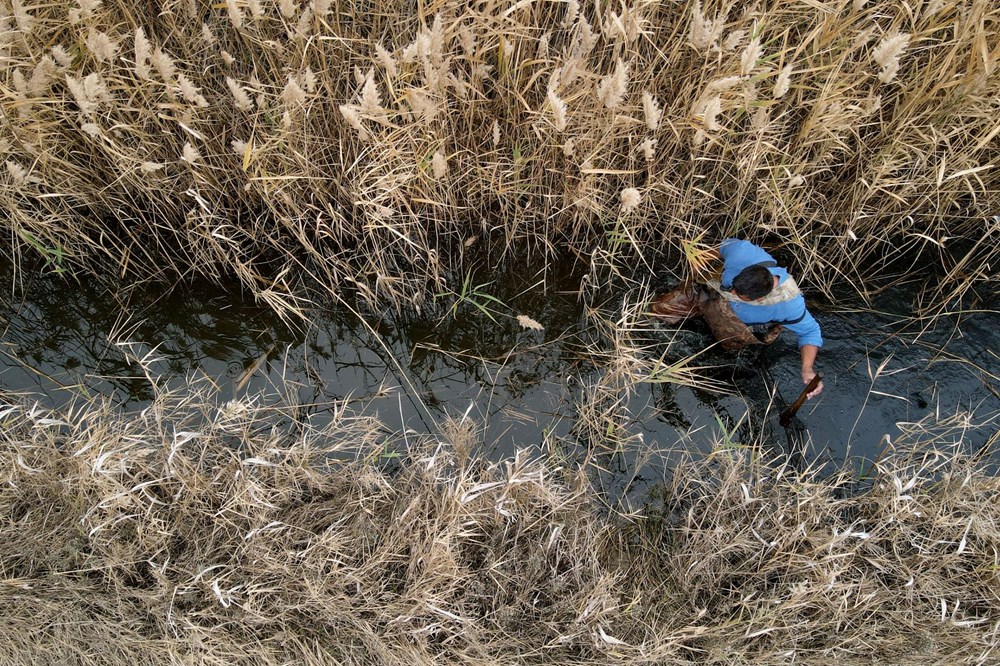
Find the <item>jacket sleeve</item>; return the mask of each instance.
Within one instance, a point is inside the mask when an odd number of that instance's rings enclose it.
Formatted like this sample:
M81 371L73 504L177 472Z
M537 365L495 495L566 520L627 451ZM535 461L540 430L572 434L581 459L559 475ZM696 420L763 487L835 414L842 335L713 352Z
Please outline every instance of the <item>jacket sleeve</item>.
M732 254L733 250L739 248L741 243L747 243L747 241L731 238L727 238L720 243L719 248L719 253L724 261Z
M807 308L803 317L798 323L783 325L789 330L793 332L797 337L797 341L800 348L805 345L814 345L818 347L822 347L823 343L820 326Z

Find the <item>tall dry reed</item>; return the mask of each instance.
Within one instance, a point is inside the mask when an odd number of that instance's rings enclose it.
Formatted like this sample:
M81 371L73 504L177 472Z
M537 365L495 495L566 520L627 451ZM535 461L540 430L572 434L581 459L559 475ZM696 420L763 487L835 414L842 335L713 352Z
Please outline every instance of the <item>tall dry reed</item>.
M352 2L168 2L152 7L118 0L53 3L0 1L0 148L0 193L14 258L39 255L56 267L88 261L142 278L158 272L234 275L280 311L295 312L315 287L335 294L348 285L370 302L418 302L463 270L460 247L484 240L492 256L526 247L545 260L568 248L603 265L635 266L635 257L679 248L681 239L738 235L784 245L809 283L824 288L847 281L864 293L871 278L898 274L898 259L917 256L941 267L944 278L930 287L923 309L934 313L978 284L992 283L997 254L1000 9L990 0L902 3L772 1L751 6L730 0L674 3L467 3L451 1L411 7Z

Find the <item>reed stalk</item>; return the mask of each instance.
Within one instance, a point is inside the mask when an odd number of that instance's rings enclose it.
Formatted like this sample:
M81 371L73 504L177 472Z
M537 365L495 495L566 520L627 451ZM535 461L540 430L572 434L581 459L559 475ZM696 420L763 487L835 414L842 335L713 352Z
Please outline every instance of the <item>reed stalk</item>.
M847 282L865 296L874 280L896 276L895 260L910 257L940 268L941 278L929 287L922 314L933 313L980 285L994 285L997 258L998 159L995 121L1000 90L997 6L988 0L925 3L910 10L873 3L809 3L775 0L749 10L727 0L709 2L534 5L507 3L480 8L450 0L417 10L357 3L172 2L156 13L129 1L32 3L0 2L0 129L2 222L13 242L3 250L21 265L43 248L62 248L75 270L170 278L195 272L240 281L269 303L293 315L318 292L336 295L347 285L375 306L417 304L466 273L461 247L478 238L495 258L526 250L543 259L568 250L587 257L602 247L606 227L628 211L628 244L646 259L662 253L679 260L680 239L738 236L777 245L794 257L804 281L827 291Z

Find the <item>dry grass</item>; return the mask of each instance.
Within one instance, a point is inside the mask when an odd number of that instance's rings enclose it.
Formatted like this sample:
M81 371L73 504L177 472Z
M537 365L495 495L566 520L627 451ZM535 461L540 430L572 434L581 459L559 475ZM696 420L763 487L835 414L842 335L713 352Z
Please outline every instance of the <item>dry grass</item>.
M649 283L635 283L613 307L608 304L597 307L585 304L585 314L589 324L580 353L595 370L582 384L575 406L574 431L579 440L602 451L632 451L641 440L632 427L636 416L629 413L629 402L642 384L668 384L696 388L704 392L729 393L733 388L712 374L716 367L706 356L704 345L710 344L710 339L695 332L661 325L647 313L651 296Z
M527 248L543 264L568 250L590 262L585 300L607 279L634 279L662 251L702 271L709 246L728 234L769 241L795 257L802 280L819 289L898 274L903 256L944 273L917 305L931 319L978 285L995 285L1000 231L996 116L1000 110L1000 10L989 0L905 3L776 1L751 7L735 2L520 3L384 5L354 2L168 1L156 6L111 0L64 3L0 0L0 201L9 257L18 265L41 260L52 270L113 270L127 279L182 275L234 276L283 316L301 315L315 293L354 288L368 305L420 303L430 294L464 294L465 249L479 242L487 260ZM389 460L404 442L338 404L330 426L311 427L288 409L241 401L214 406L214 395L188 387L131 416L91 403L55 416L16 403L0 407L3 532L0 548L1 663L889 663L989 663L1000 633L1000 481L960 444L968 416L912 425L862 481L764 460L759 443L721 434L710 457L676 464L658 499L639 511L615 512L587 480L603 454L633 449L626 398L639 381L705 384L698 357L666 359L647 340L644 278L614 317L593 311L599 344L588 350L602 370L582 392L576 436L591 447L582 460L517 458L492 464L476 456L475 429L455 421Z
M330 425L318 429L296 421L284 409L246 402L213 406L210 392L164 393L144 412L125 417L94 403L57 415L15 404L4 408L0 458L6 476L0 490L5 527L0 547L0 604L6 624L0 643L0 663L66 664L271 663L720 663L984 663L994 660L1000 621L998 479L985 473L986 457L962 451L962 434L973 425L966 415L905 426L905 434L860 481L843 474L830 478L763 460L757 447L721 434L709 458L679 462L655 502L628 514L610 512L586 479L590 468L520 455L492 464L475 456L475 428L468 421L445 424L440 435L415 444L394 465L378 464L381 452L400 444L372 421L338 408Z
M15 261L40 255L53 267L94 263L135 277L194 272L236 276L271 306L290 315L301 311L314 286L333 294L350 285L371 303L407 303L452 288L465 244L486 241L493 257L526 246L543 260L566 248L614 268L671 248L680 259L682 238L716 241L731 233L784 243L808 284L824 286L888 275L890 261L919 252L948 275L921 306L931 314L976 284L996 280L985 267L997 263L998 146L995 122L1000 106L1000 9L990 0L910 3L774 1L761 5L724 1L668 3L467 3L450 0L416 7L359 3L172 0L150 14L146 5L115 0L56 3L3 0L0 4L0 148L0 199Z

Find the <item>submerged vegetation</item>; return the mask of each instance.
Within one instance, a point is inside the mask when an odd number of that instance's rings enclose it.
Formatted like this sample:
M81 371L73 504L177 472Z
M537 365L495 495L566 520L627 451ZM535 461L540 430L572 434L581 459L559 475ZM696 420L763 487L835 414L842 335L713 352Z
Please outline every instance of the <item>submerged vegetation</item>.
M662 252L679 258L689 238L769 237L794 256L805 282L820 290L848 282L864 294L874 277L898 277L904 257L940 266L945 278L930 287L921 308L932 313L992 276L986 267L997 262L998 146L995 120L1000 110L1000 8L990 0L899 2L626 2L377 4L321 1L174 0L156 5L108 0L50 3L4 0L0 4L0 141L4 163L0 193L15 260L39 257L58 268L92 262L135 278L196 272L237 277L263 301L284 313L300 312L314 293L354 288L371 303L400 305L460 287L465 247L479 242L494 260L515 247L533 252L540 264L567 249L586 259L596 276Z
M597 492L587 477L599 464L525 452L492 464L477 455L476 426L465 419L444 424L439 435L410 443L402 458L379 463L390 442L380 424L338 406L332 424L319 430L294 417L292 410L245 401L216 404L210 392L161 393L148 410L126 417L95 404L58 414L8 406L2 413L0 507L7 525L0 546L2 569L0 662L43 664L98 663L594 663L987 663L995 660L1000 628L1000 479L984 474L986 457L961 453L962 435L976 425L963 413L938 422L904 424L904 434L863 474L827 477L768 459L756 444L721 434L710 457L675 463L660 493L638 510Z

